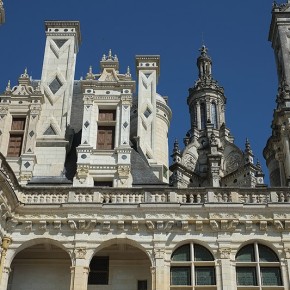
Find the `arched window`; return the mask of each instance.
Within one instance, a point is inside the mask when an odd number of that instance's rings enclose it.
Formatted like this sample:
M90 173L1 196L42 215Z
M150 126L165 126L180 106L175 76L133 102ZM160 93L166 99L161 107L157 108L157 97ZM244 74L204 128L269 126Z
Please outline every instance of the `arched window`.
M282 280L279 260L276 254L269 248L263 245L256 243L245 246L239 250L236 256L236 272L238 289L244 289L244 286L256 286L261 287L259 289L273 289L268 287L263 288L263 286L283 286Z
M201 125L201 129L205 129L206 125L207 118L206 114L207 116L206 111L206 107L205 103L201 103L200 106L200 111Z
M171 289L175 289L174 286L186 285L189 286L197 286L216 285L215 265L214 259L211 253L204 247L196 244L191 243L182 246L176 249L173 253L171 257ZM213 286L209 289L216 289L216 286Z
M216 130L218 125L217 122L218 124L217 116L218 118L217 113L217 106L215 102L212 102L211 105L211 122L214 126L214 127Z

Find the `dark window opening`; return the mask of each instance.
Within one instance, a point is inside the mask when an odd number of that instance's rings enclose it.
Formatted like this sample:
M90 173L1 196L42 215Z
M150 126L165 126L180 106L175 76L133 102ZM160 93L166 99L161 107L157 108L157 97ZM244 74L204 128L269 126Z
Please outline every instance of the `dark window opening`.
M88 284L91 285L108 285L109 279L109 257L93 257L90 264L90 270L88 280Z

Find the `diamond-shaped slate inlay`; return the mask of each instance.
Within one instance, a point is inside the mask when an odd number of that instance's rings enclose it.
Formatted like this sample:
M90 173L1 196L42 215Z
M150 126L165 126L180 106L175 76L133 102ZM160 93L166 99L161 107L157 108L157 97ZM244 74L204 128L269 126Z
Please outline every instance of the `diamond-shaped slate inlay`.
M24 163L25 168L27 168L31 165L28 161Z
M62 87L62 83L61 82L58 78L57 76L49 85L49 87L53 94L57 94L55 93Z
M29 134L31 138L34 136L34 132L32 131L31 130Z
M31 153L32 151L30 147L27 151L27 152Z
M123 125L124 128L127 128L128 127L128 123L126 121Z
M90 124L87 120L84 124L85 127L87 128Z
M54 41L58 47L59 48L60 48L66 43L68 39L54 39Z
M145 112L143 113L146 118L148 118L151 114L152 112L147 108Z

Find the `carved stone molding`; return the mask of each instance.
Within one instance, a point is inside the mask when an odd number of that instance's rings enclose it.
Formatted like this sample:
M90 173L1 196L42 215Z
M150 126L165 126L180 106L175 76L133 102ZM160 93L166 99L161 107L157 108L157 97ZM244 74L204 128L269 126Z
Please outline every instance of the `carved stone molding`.
M85 259L87 251L86 252L86 248L75 248L74 250L74 254L76 259Z
M154 253L155 259L164 259L165 254L165 250L161 248L156 248L155 250L154 248Z
M223 259L230 259L231 251L231 249L229 248L220 248L219 250L220 258Z

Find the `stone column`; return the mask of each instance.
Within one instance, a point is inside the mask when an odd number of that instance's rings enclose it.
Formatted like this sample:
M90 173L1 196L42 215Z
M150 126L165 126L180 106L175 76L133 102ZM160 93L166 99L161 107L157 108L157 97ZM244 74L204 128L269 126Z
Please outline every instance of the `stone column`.
M282 276L284 284L287 290L289 288L290 274L290 247L288 247L288 245L284 248L285 254L285 258L286 256L285 263L282 264Z
M196 103L197 119L197 127L199 131L201 128L201 116L200 107L200 103L198 102Z
M82 248L76 248L74 252L75 256L74 262L74 266L71 267L71 281L70 290L87 290L88 278L89 271L88 262L85 258L86 256L86 249Z
M281 186L285 186L286 184L285 176L285 172L283 160L283 153L276 153L276 154L275 158L277 159L279 163L280 177L280 184Z
M221 289L226 290L233 290L237 289L235 275L235 271L234 267L230 258L231 253L231 249L229 248L221 248L219 249L220 257L220 262L221 276L220 274L221 279L220 283Z
M12 241L10 237L3 237L2 242L1 249L2 247L0 266L0 290L6 290L7 288L8 281L10 270L10 268L9 267L5 267L5 263L7 251Z
M154 287L151 289L158 290L168 290L170 286L170 262L165 260L165 253L164 249L155 249L155 278L154 276L155 284L155 289ZM153 276L152 279L153 281Z
M9 267L4 267L3 271L2 272L1 282L0 286L0 290L6 290L8 286L9 274L10 276L11 268Z

